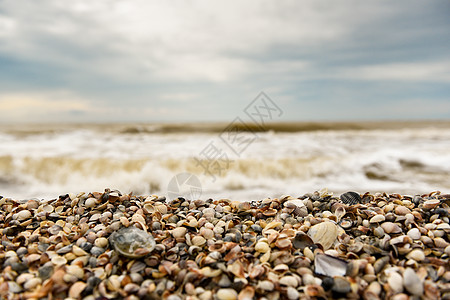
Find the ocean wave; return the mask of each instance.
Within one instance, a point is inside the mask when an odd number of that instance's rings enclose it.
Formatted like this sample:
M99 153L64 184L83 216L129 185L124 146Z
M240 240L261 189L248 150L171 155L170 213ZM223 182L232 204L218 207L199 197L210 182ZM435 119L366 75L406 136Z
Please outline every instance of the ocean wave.
M296 194L326 187L335 192L350 190L399 192L404 193L420 193L438 189L444 191L450 190L450 130L443 128L429 128L386 130L365 130L319 131L288 133L266 132L258 133L257 138L240 154L233 153L217 134L208 133L158 134L151 133L131 134L94 126L67 130L47 130L39 134L19 135L5 131L0 132L0 193L5 196L21 198L34 197L56 197L61 193L100 190L108 187L138 194L167 194L169 182L179 173L187 172L199 177L203 197L228 197L248 199L286 194ZM202 167L210 162L201 155L209 143L213 143L229 154L229 165L210 174Z

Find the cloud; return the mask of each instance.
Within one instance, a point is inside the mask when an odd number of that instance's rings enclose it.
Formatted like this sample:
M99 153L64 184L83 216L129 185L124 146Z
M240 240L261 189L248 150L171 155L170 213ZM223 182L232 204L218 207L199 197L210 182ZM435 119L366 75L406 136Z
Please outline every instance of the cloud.
M7 94L0 94L0 110L2 113L2 122L5 122L13 120L19 120L23 122L34 121L42 116L42 115L61 116L73 114L75 110L78 114L88 112L91 108L89 104L85 101L71 97L67 92L61 92L55 93L51 93L29 94L25 93ZM61 121L62 118L57 121Z
M156 114L172 119L187 118L209 118L232 119L243 105L242 101L251 101L262 89L287 106L285 110L292 111L298 101L311 103L310 115L321 114L324 106L334 109L340 109L336 104L352 100L354 105L365 105L365 101L353 99L376 99L380 82L384 83L385 99L416 99L408 84L413 83L421 98L435 101L448 94L450 36L447 29L450 24L446 12L446 1L436 1L426 6L419 1L376 1L361 5L359 1L349 0L339 3L328 1L285 1L278 3L267 1L229 1L212 5L203 1L152 2L141 0L110 0L98 1L76 0L65 3L56 0L28 1L0 1L0 97L20 93L28 95L32 99L61 102L65 105L79 100L86 108L68 107L67 111L93 111L100 106L118 118L123 118L123 112L129 113L128 119L146 119ZM62 90L68 92L74 100L55 100L51 96ZM99 120L92 112L77 116L86 120ZM39 110L40 117L45 119L46 111Z

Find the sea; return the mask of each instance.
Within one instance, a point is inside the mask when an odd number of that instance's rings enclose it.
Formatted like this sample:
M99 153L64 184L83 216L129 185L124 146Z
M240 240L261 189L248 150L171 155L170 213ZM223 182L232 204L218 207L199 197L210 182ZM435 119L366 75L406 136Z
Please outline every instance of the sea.
M89 124L0 124L0 195L18 200L34 198L43 199L52 199L64 194L110 190L117 190L124 194L165 196L169 199L179 197L194 199L223 198L240 201L247 201L291 195L297 197L310 192L325 190L336 195L347 191L399 193L410 195L428 193L433 191L450 192L450 121L432 121L412 122L404 121L374 122L362 121L349 123L335 122L295 122L266 124L262 127L249 124L242 126L231 126L227 123Z

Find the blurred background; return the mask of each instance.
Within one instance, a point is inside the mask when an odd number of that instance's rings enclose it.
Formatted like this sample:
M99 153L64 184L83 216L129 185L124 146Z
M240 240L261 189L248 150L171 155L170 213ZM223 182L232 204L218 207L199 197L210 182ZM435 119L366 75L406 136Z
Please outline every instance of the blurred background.
M125 193L164 195L186 189L200 189L202 198L223 197L235 200L250 200L287 194L295 196L325 188L337 194L348 190L415 194L438 190L450 192L450 5L447 1L380 1L365 3L358 1L228 1L224 3L197 1L94 1L76 0L64 3L56 1L2 0L0 4L0 195L21 199L56 197L61 194L118 189ZM192 174L201 184L180 181L169 183L180 173Z

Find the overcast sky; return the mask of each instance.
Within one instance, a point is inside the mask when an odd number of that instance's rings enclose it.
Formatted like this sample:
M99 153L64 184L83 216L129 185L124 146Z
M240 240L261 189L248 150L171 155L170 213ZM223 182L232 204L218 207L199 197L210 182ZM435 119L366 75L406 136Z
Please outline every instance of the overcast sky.
M68 1L46 0L0 0L0 122L96 121L227 121L242 115L242 111L260 91L265 91L284 112L280 120L310 120L421 119L450 118L450 1L440 1L214 1L74 0Z

